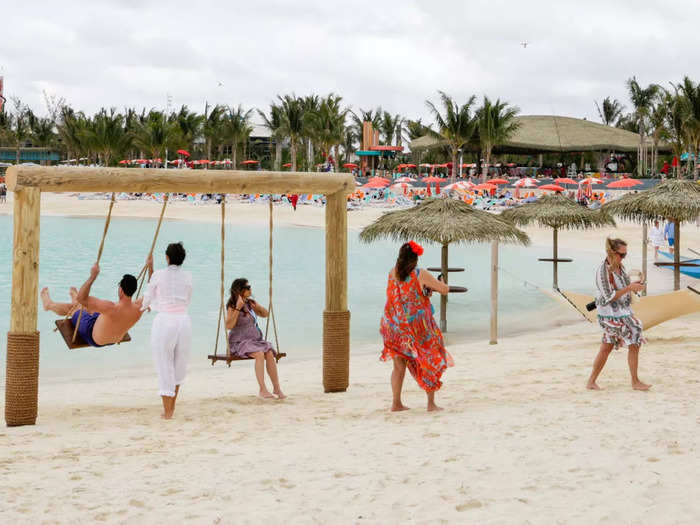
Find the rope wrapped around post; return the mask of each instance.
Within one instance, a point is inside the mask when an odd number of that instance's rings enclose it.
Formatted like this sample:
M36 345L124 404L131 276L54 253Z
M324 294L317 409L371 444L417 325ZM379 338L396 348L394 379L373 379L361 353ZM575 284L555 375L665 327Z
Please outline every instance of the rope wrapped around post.
M324 311L323 316L323 384L325 393L346 391L349 385L349 371L350 311Z
M163 203L151 247L149 251L148 258L150 258L153 254L156 242L158 238L164 215L169 199L169 193L164 195ZM146 278L148 267L145 263L137 277L138 283L138 288L135 297L137 300L140 296L143 285L146 281Z
M225 325L224 315L225 293L225 221L226 195L223 193L221 204L221 230L220 234L221 240L220 267L220 305L217 326L217 330L215 342L214 356L217 356L219 337L221 333L222 319ZM227 350L226 352L227 358L230 358L230 350L227 343L226 346ZM224 327L224 339L226 339L226 331ZM212 360L212 367L216 361Z
M5 415L6 425L11 426L32 425L36 423L38 398L38 379L40 336L38 331L33 333L27 333L7 332L7 345Z

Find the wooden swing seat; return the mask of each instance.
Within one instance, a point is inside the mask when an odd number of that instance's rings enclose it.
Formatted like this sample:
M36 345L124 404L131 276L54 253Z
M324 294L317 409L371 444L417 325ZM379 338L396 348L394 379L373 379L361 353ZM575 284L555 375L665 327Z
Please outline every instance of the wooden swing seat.
M69 349L92 348L96 348L86 343L80 334L76 334L75 341L73 341L74 327L71 319L61 319L55 321L57 331L60 333ZM132 341L130 336L127 332L119 343ZM112 345L104 345L108 347Z
M228 356L224 354L220 355L212 354L214 355L208 355L208 359L210 359L212 366L218 361L225 361L228 366L231 367L231 362L236 361L252 360L252 357ZM276 361L279 362L279 360L288 354L280 352L276 356Z

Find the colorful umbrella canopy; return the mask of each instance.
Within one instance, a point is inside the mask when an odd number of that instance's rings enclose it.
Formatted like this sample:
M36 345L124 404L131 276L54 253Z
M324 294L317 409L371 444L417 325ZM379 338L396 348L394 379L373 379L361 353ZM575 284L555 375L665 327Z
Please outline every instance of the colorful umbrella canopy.
M292 164L290 163L286 163L282 165L282 167L289 168L291 168Z
M416 164L412 164L408 163L410 164L405 164L404 167L407 168L416 168L417 166Z
M476 185L472 188L475 190L487 190L489 191L498 189L497 188L497 186L487 183L484 183Z
M376 180L371 180L367 183L362 186L364 188L383 188L387 186L388 186L389 182L375 179Z
M520 179L514 183L515 188L516 187L533 187L537 186L538 183L536 179L530 178L522 178L524 179Z
M396 183L402 182L411 183L416 181L416 179L408 176L403 176L396 179L395 180Z
M459 181L448 185L443 188L445 190L450 190L465 191L469 190L474 189L476 185L468 181Z
M421 178L421 182L428 183L438 183L443 182L446 180L444 179L439 177L433 176L429 176L422 179Z
M405 183L400 183L394 184L388 188L395 191L401 191L405 193L407 190L412 188L413 187L411 184L407 183L403 182Z
M642 182L634 179L624 178L619 180L612 182L605 187L610 188L627 188L636 186L642 184Z
M504 179L499 178L489 179L488 183L496 185L507 184L509 183L509 181Z
M597 178L590 177L585 179L581 182L584 184L600 184L603 182L602 180Z
M248 165L257 164L260 162L257 160L247 159L249 160L245 160L241 163L244 165Z
M389 179L382 177L376 176L369 179L368 178L368 182L379 181L384 183L388 185L391 181Z
M578 184L578 182L570 178L561 177L554 180L555 185L556 184Z
M347 168L357 168L358 166L357 164L353 163L346 163L342 165L344 166L342 167ZM290 165L291 167L291 164Z
M125 160L121 160L120 159L119 164L128 164L130 161L127 159L123 159Z
M565 188L556 184L547 184L542 186L541 186L537 189L544 190L556 191L559 192L564 191Z
M423 163L418 165L421 167L432 167L432 164L428 163Z
M177 149L177 154L182 155L188 157L190 157L190 153L187 151L183 149L179 149L178 151Z

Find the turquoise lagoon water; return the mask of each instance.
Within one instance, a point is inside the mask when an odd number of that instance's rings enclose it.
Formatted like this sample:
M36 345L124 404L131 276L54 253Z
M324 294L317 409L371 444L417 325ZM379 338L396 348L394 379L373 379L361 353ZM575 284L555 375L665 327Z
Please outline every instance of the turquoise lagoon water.
M311 228L281 227L275 229L275 308L281 347L291 359L321 356L322 314L324 302L324 230ZM193 273L194 291L191 308L194 336L193 359L202 359L213 350L219 302L219 225L210 223L165 220L162 227L155 254L162 254L168 242L183 241L187 251L185 268ZM104 220L46 216L41 220L40 287L48 286L55 300L68 300L67 287L83 283L95 258ZM349 307L351 311L351 338L353 347L379 351L380 345L378 326L385 299L386 277L395 260L398 244L386 241L368 245L359 242L358 232L349 232ZM500 264L508 273L501 273L499 285L499 303L501 334L541 323L541 313L554 307L553 301L532 286L524 286L522 278L548 288L551 284L551 265L537 262L537 257L549 256L549 248L503 246L500 251ZM469 287L468 294L450 294L448 312L449 334L472 338L488 337L490 278L490 245L450 247L450 265L467 267L467 272L451 274L451 284ZM58 333L52 332L55 315L40 308L38 323L41 334L41 368L140 365L150 363L149 337L152 314L148 314L130 331L134 342L101 350L67 351ZM101 262L102 271L92 290L93 295L116 299L116 284L124 273L139 273L155 229L155 220L113 218ZM227 287L234 278L244 276L250 280L255 298L267 304L267 231L265 227L227 225L226 274ZM5 334L9 327L11 279L12 217L0 216L0 329L2 344L0 362L4 362ZM589 290L597 259L588 254L577 254L576 264L565 265L560 271L560 284L570 289ZM440 247L427 245L420 266L439 265ZM156 255L156 267L163 267L163 257ZM439 298L432 300L439 309Z

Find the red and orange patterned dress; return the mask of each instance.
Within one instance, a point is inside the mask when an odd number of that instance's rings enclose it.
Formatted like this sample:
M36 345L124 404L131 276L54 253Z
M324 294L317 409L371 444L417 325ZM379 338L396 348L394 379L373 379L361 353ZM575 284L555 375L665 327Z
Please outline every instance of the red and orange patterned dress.
M389 274L387 289L387 301L379 329L385 343L380 359L387 361L397 357L406 358L408 369L421 388L428 392L436 391L442 386L441 377L446 368L453 366L453 359L445 348L441 331L434 319L430 299L424 295L418 279L419 270L414 270L405 282L401 282Z

